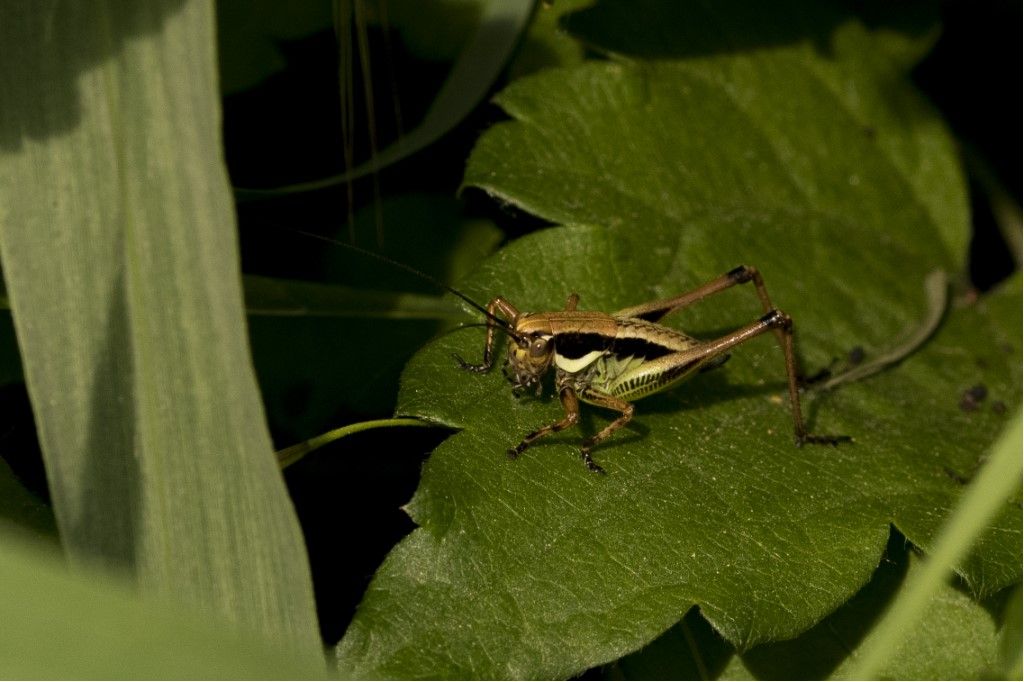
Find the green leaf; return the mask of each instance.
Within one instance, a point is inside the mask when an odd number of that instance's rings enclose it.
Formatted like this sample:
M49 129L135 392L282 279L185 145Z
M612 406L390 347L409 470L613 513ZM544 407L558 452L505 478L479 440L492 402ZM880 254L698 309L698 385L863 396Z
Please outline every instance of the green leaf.
M875 579L847 605L797 640L759 647L731 661L719 679L793 679L796 674L801 679L858 679L854 667L868 646L881 635L878 631L866 629L871 623L864 620L879 616L880 597L897 590L900 595L907 589L905 585L917 579L922 572L921 559L911 556L909 569L883 562ZM896 656L876 672L876 679L983 679L992 676L998 639L997 627L987 610L961 590L946 583L931 597L920 621L907 632ZM902 584L898 580L905 570Z
M602 671L608 679L837 679L848 677L852 665L860 659L864 645L878 635L871 628L889 604L922 574L922 562L898 532L893 534L881 563L869 582L849 601L805 633L792 640L762 645L737 655L695 611L688 614L684 620L642 650L620 660ZM899 656L877 674L882 679L966 679L990 677L998 643L996 623L985 608L956 586L945 583L929 602L923 619L911 630Z
M1000 637L997 671L999 676L1005 679L1017 679L1022 677L1022 642L1024 638L1022 634L1022 586L1018 584L1012 591L1006 602L1003 612L1003 622Z
M934 6L904 7L875 12L879 28L870 32L838 2L806 3L796 0L767 4L743 0L727 0L706 6L645 0L634 2L607 0L568 18L566 25L584 40L617 54L683 58L692 78L721 85L716 100L724 98L740 113L751 118L749 133L759 132L786 168L796 188L817 205L834 202L834 192L872 203L851 214L883 210L903 196L919 204L954 255L966 250L968 207L956 153L940 119L921 95L902 83L913 64L926 52L938 33ZM714 104L683 119L686 137L729 128L705 117L715 114ZM887 201L877 202L860 185L883 188L887 179L893 180ZM816 161L815 168L831 171L820 177L808 177L802 164ZM719 156L727 155L734 141L703 137L704 144L727 143ZM865 166L863 155L865 148L882 157ZM754 195L761 199L772 191L770 187ZM887 177L875 173L883 162ZM743 156L730 156L734 163L743 162ZM692 92L685 99L699 102ZM745 145L746 135L735 142Z
M1016 415L987 455L986 459L958 504L938 532L929 559L920 573L894 602L872 634L871 640L864 646L861 658L848 674L855 679L867 679L875 677L894 659L903 657L907 645L905 641L906 633L913 630L934 597L940 590L952 566L960 562L979 536L990 527L991 520L998 515L1005 516L1007 500L1012 497L1020 498L1022 424L1019 406L1015 411Z
M302 658L277 644L225 622L212 622L175 604L153 600L141 601L128 587L109 576L88 571L80 575L69 574L55 553L42 551L0 529L0 612L0 667L8 679L315 679L323 677L323 667L308 657Z
M437 342L410 363L399 410L465 430L439 448L425 466L421 487L408 509L421 527L394 550L378 573L339 652L342 663L364 676L568 676L636 649L677 620L693 603L737 647L796 636L849 598L872 573L893 520L920 545L929 546L934 526L959 499L957 477L967 474L1004 419L991 405L1019 401L1019 343L1006 353L985 339L1012 339L1019 324L1019 284L978 308L959 312L926 350L894 370L808 403L820 430L855 434L856 443L838 448L793 448L782 396L782 381L762 382L782 367L769 340L738 351L719 375L702 376L670 394L638 404L637 426L594 453L609 472L608 477L591 476L577 459L578 435L559 436L510 463L502 453L525 433L559 416L556 401L515 401L499 376L469 377L456 372L449 354L478 352L479 337ZM1020 578L1019 505L1008 505L960 571L976 590L987 594ZM967 414L957 406L962 389L979 380L989 388L991 404ZM549 249L582 249L561 231L543 233ZM983 358L988 369L949 360L965 355ZM504 251L505 262L523 262L515 248ZM607 422L591 414L590 434Z
M854 444L795 449L785 400L782 356L770 335L737 348L727 366L637 405L635 422L593 453L610 475L595 477L579 462L577 429L549 438L512 463L503 454L525 434L561 416L556 399L514 398L498 370L479 377L458 372L450 353L479 358L482 334L465 331L437 341L414 358L405 373L398 411L463 430L432 454L408 511L419 526L383 563L337 653L348 674L372 677L563 677L634 651L680 619L694 603L725 638L740 648L797 636L855 594L876 568L892 523L926 549L977 462L1020 400L1020 279L978 306L954 312L937 337L896 368L828 394L804 397L813 430L853 435ZM692 288L743 262L760 267L774 302L793 316L805 365L812 371L856 348L873 357L897 346L928 317L925 277L937 267L952 270L962 261L968 238L963 182L952 142L930 108L898 82L886 81L891 98L878 97L880 74L871 64L798 44L674 61L587 64L518 81L498 98L513 119L483 136L469 163L465 182L563 227L532 234L502 250L462 287L480 300L500 293L523 311L558 310L569 292L581 293L581 309L611 311ZM978 594L989 594L1020 579L1020 507L1009 504L958 571ZM752 292L736 288L671 317L666 323L706 338L716 337L764 314ZM592 435L610 420L606 412L586 407L579 432ZM962 393L981 383L989 396L977 411L960 409ZM857 23L836 26L836 40L871 39ZM943 182L926 185L913 175L915 168Z
M62 542L74 564L97 563L129 573L144 593L175 597L301 650L312 661L321 656L304 542L273 454L249 358L241 294L233 209L222 159L212 4L201 0L125 3L83 2L49 9L32 3L5 3L0 11L3 44L20 56L0 66L0 215L0 253Z

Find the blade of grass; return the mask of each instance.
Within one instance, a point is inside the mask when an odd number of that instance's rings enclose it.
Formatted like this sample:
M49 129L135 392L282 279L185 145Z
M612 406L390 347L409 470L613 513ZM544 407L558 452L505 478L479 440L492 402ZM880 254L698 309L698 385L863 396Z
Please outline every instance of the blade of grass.
M1022 634L1022 616L1022 589L1019 583L1014 589L1004 609L1002 630L999 645L998 670L1004 679L1022 679Z
M144 3L85 2L56 4L0 3L0 41L20 58L0 61L0 65L0 254L62 543L74 565L98 563L130 574L144 593L175 597L297 648L310 660L323 663L303 538L274 457L249 356L230 191L221 152L213 5L209 0L162 0Z

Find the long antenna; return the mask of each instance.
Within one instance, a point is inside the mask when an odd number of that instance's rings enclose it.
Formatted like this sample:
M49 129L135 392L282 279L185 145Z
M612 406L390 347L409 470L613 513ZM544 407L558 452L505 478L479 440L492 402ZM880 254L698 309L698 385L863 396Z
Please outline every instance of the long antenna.
M439 280L413 267L390 258L382 254L351 244L328 237L296 228L282 227L283 229L338 246L343 247L369 257L376 259L414 275L429 283L458 297L480 312L487 318L502 328L513 338L521 339L509 322L491 313L484 307L463 293Z

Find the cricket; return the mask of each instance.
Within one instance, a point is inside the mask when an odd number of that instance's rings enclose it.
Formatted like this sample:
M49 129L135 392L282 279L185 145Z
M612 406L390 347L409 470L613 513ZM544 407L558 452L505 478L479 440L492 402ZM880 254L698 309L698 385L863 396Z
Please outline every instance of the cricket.
M562 311L538 313L521 312L501 296L491 300L484 310L488 321L482 362L474 365L455 355L461 368L476 373L488 372L494 365L495 330L501 329L510 339L503 371L517 394L535 387L539 396L543 389L543 379L553 368L555 388L565 414L561 419L527 434L507 455L514 459L543 437L579 424L581 402L615 411L618 415L608 426L582 442L579 454L590 471L602 474L606 471L592 458L591 450L628 424L634 414L633 401L664 391L698 372L715 368L727 361L729 350L770 330L777 336L784 356L796 446L809 443L834 445L851 439L847 436L809 434L800 407L800 380L794 351L792 319L772 304L758 269L742 265L698 288L667 299L653 301L610 313L577 310L579 294L570 294ZM734 286L752 282L765 312L759 319L720 338L705 342L658 323L667 315Z
M607 473L593 458L591 450L628 424L634 415L633 401L670 389L696 373L716 368L728 361L730 349L770 331L777 337L784 359L795 444L836 444L852 440L849 436L812 434L807 430L800 404L801 379L794 350L794 327L792 318L773 305L759 270L744 264L690 291L665 299L648 302L611 313L577 310L581 296L571 292L562 311L550 312L522 312L500 295L492 299L485 307L456 289L412 267L360 247L296 229L303 235L338 245L400 268L462 299L486 317L486 331L482 362L475 364L453 355L461 369L475 373L488 373L494 366L498 330L509 338L503 371L516 396L531 389L541 396L545 377L553 370L555 390L564 412L561 419L532 431L506 453L514 460L540 439L579 424L581 402L614 411L619 415L598 433L582 441L579 454L590 472ZM751 283L764 311L759 319L715 340L702 340L658 323L666 316L730 288Z

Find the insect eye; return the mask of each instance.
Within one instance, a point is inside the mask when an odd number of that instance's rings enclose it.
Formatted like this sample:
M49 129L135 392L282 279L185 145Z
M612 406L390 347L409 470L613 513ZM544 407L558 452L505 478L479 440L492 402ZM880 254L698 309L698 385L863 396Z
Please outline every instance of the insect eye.
M545 355L549 352L551 338L538 338L533 341L530 346L530 354L534 357L539 357Z

